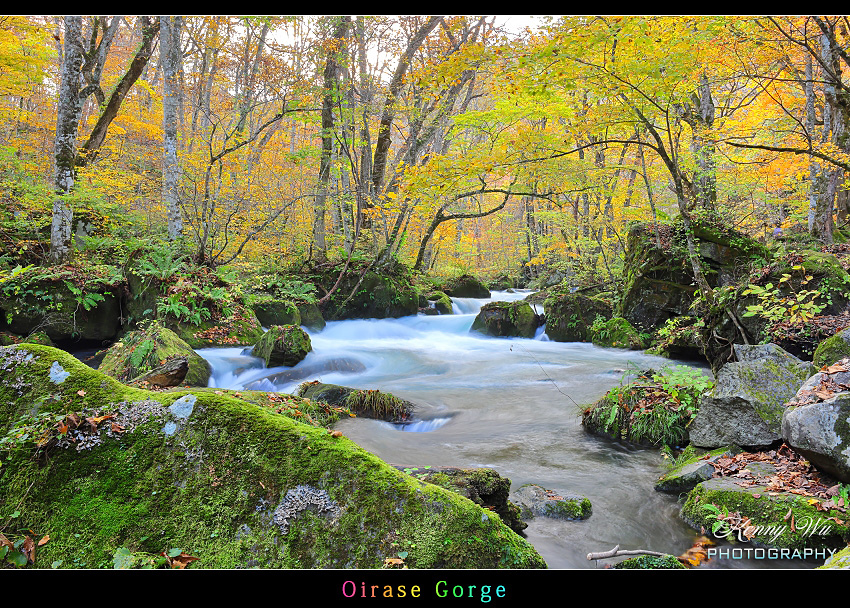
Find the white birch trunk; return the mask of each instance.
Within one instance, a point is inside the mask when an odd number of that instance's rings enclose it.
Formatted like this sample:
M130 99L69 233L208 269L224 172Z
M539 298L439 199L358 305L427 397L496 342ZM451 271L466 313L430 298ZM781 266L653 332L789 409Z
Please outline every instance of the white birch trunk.
M64 263L70 258L72 245L71 236L72 208L67 196L73 190L75 179L76 137L82 109L82 101L80 97L81 67L83 59L82 32L82 16L65 16L64 59L61 70L56 133L54 145L54 192L50 258L54 264Z
M174 242L182 233L183 225L178 194L179 164L177 155L178 147L177 135L178 127L179 83L178 77L181 51L180 41L182 17L161 16L161 49L164 78L163 109L163 176L162 199L166 207L169 239Z

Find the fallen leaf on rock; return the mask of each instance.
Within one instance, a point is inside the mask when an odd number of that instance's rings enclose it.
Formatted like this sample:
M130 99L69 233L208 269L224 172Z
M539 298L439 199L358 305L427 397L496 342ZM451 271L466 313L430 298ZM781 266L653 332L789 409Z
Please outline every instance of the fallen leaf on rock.
M201 558L191 556L185 553L181 553L180 555L173 557L167 557L168 565L173 569L184 569L190 562L197 561Z
M86 420L91 426L93 430L97 430L97 425L101 422L106 420L110 420L115 418L115 414L108 414L108 415L93 417L87 417Z
M12 550L14 549L14 545L5 535L0 532L0 547L5 546Z
M30 536L26 536L23 544L21 548L22 551L27 558L30 563L34 563L35 559L35 544Z

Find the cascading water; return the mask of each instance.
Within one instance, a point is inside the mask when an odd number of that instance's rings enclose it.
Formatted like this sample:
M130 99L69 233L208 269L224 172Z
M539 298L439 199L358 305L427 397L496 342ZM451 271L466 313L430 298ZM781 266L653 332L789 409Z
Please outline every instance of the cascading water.
M551 568L597 568L585 555L619 546L624 549L642 549L679 555L689 548L697 534L678 517L680 506L676 498L654 491L653 483L665 469L659 450L640 449L587 434L580 425L581 409L618 384L627 370L658 368L672 362L635 351L602 348L583 343L559 343L548 341L542 328L534 339L488 337L469 330L482 304L496 300L509 301L525 298L529 292L494 292L491 299L453 298L454 314L329 322L323 331L310 333L313 351L295 367L265 368L262 361L241 348L202 349L198 352L212 364L211 386L234 389L274 390L293 394L301 382L316 380L358 388L379 389L417 403L416 419L405 426L361 418L341 420L334 428L389 463L415 466L491 467L511 480L514 490L526 482L589 497L594 514L585 522L533 518L525 532ZM762 561L728 560L714 567L772 567Z

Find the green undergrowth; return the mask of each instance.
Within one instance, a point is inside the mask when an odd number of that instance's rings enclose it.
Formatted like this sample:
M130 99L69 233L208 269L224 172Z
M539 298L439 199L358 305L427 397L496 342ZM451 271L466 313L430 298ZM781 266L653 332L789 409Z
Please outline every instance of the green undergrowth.
M713 381L697 369L679 365L664 367L660 372L648 371L609 391L605 396L583 412L582 422L587 430L616 439L621 439L640 444L671 447L688 443L688 426L697 413L699 397L713 385Z
M404 562L414 568L546 567L532 546L502 523L497 515L454 493L403 474L331 429L301 422L264 403L262 394L198 389L154 392L129 387L88 367L62 351L37 345L0 347L4 383L0 387L0 435L6 435L0 453L0 531L15 543L26 530L36 538L48 537L30 567L96 568L151 563L130 558L179 551L199 559L190 563L189 568L378 568L397 555L399 546L409 547ZM21 432L28 420L34 424L32 434Z

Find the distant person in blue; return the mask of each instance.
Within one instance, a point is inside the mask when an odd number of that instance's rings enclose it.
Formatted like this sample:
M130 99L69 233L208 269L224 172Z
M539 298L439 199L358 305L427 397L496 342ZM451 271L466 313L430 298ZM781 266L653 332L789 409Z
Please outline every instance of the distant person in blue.
M780 226L776 226L773 232L773 237L775 238L779 238L783 235L782 229Z

